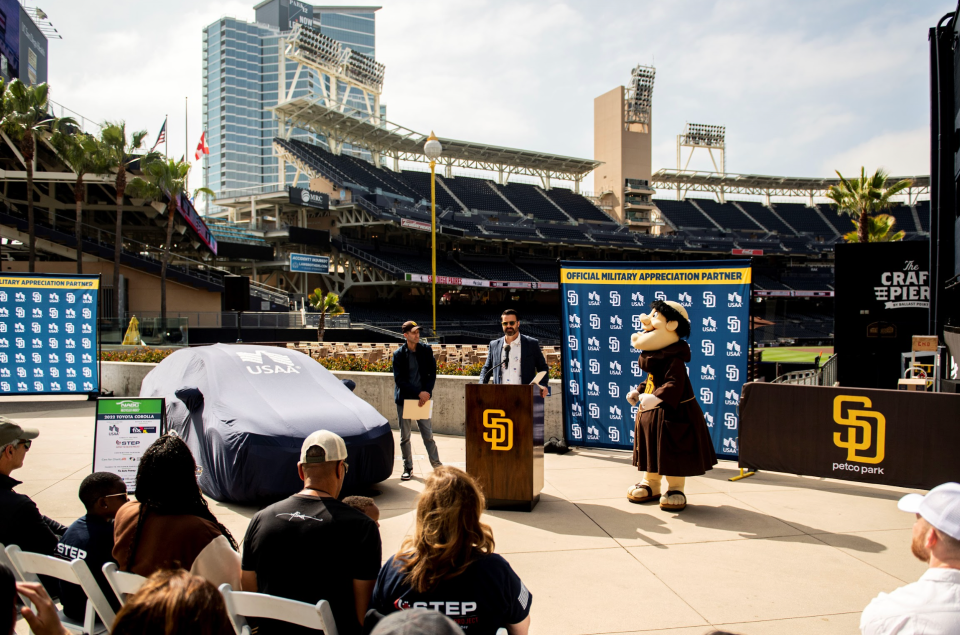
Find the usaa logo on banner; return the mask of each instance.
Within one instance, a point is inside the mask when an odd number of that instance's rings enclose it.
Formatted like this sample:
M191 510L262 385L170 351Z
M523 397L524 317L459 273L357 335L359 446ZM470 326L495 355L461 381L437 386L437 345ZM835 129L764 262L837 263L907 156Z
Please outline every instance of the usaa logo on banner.
M638 280L645 272L696 271L748 269L749 261L686 261L674 263L561 263L561 270L599 271L593 278L601 282L567 282L561 275L565 355L569 361L563 366L566 404L565 421L568 439L574 444L623 448L632 448L636 410L626 402L626 394L639 386L642 391L646 376L638 364L639 352L630 346L630 335L643 329L639 316L651 312L650 303L656 300L675 300L687 309L691 325L691 334L687 340L692 354L686 369L703 412L718 456L734 457L738 454L739 398L746 370L749 347L749 275L737 283L721 280L701 281L689 284ZM636 278L622 282L611 282L602 279ZM618 276L607 276L611 272L623 272Z

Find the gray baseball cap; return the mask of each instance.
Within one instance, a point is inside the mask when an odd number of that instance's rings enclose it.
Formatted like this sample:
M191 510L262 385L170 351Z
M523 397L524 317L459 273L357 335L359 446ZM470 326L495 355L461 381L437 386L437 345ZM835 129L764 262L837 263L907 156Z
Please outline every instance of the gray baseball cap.
M462 635L462 631L455 622L438 611L421 608L415 608L394 612L378 622L370 635Z
M5 417L0 416L0 447L4 446L19 440L31 440L39 436L39 430L32 428L24 428L17 423Z

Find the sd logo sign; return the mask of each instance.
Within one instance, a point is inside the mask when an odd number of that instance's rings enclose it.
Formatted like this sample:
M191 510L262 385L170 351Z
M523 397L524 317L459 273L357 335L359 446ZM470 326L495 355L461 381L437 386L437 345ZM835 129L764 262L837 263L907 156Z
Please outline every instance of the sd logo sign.
M885 429L886 421L884 415L878 411L847 408L844 413L844 404L857 404L867 408L871 408L871 400L867 397L839 395L833 401L833 418L837 424L847 426L845 440L842 432L834 432L834 445L847 449L847 460L860 463L877 464L883 461L885 452ZM874 456L859 455L859 451L867 451L872 449ZM871 421L875 423L875 428L871 425ZM858 436L858 430L862 431Z
M505 411L499 410L488 409L483 411L483 427L490 429L483 433L483 440L491 444L491 450L508 451L512 449L513 443L513 421L505 416Z

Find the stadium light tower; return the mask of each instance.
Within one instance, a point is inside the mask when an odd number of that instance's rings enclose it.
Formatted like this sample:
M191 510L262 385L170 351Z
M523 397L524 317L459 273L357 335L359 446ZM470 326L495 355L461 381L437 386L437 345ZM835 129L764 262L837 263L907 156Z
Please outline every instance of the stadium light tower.
M725 127L723 126L687 123L682 134L677 136L677 168L678 172L687 170L694 152L698 148L705 148L709 154L716 174L723 176L725 172ZM681 169L682 153L682 148L691 148L686 160ZM725 202L724 189L720 188L717 193L720 204ZM680 186L678 183L677 190L677 201L682 199ZM714 155L715 150L719 156L719 166Z
M430 160L431 180L431 227L432 249L432 274L431 278L433 322L432 327L433 333L435 338L437 333L436 318L437 305L436 290L437 269L436 222L435 170L436 160L441 156L442 150L442 146L432 130L424 146L424 154Z
M626 91L624 102L624 123L627 130L632 130L636 132L649 133L650 129L652 109L652 97L656 72L654 67L638 65L632 70L630 85Z

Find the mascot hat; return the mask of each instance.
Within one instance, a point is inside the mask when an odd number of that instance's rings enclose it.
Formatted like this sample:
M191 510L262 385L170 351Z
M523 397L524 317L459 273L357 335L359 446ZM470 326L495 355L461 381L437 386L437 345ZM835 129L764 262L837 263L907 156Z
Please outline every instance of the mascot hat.
M664 301L664 303L671 307L681 315L689 322L689 318L688 314L686 310L680 303L673 301Z

